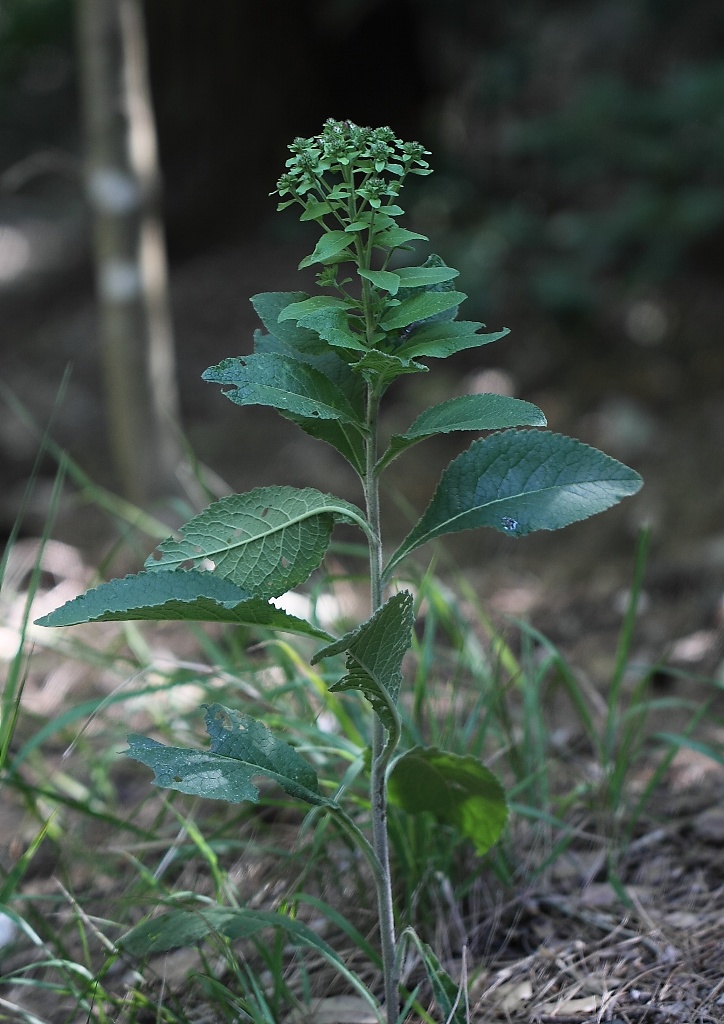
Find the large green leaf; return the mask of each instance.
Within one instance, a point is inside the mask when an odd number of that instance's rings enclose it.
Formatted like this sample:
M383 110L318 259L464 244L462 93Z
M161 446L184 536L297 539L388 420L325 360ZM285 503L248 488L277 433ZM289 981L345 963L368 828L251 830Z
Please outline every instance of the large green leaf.
M464 293L455 291L430 291L416 294L404 299L396 306L390 310L380 323L380 327L385 331L400 330L414 323L444 312L457 306L467 297Z
M476 333L485 325L478 322L461 321L425 324L414 327L407 338L402 340L397 350L399 355L406 358L446 358L460 351L489 344L503 338L509 333L509 328L497 332L485 334Z
M314 655L312 663L343 652L347 654L346 668L348 673L339 681L330 687L330 691L360 690L369 701L390 732L398 729L396 707L402 676L401 671L402 661L411 644L413 621L413 597L408 591L402 591L392 597L367 621L335 642L323 648Z
M161 573L144 572L109 581L66 603L57 609L37 620L36 624L43 626L64 626L87 622L140 620L153 621L194 621L225 622L268 629L275 629L323 639L329 638L327 633L261 599L256 599L230 581L206 572L188 571Z
M467 430L484 431L524 425L533 426L545 426L546 420L541 410L531 403L497 394L472 394L457 397L430 407L418 416L411 426L404 434L394 435L387 450L376 466L378 471L412 445L439 433Z
M259 802L259 790L252 780L260 776L275 782L290 796L318 806L330 803L319 792L317 777L313 769L291 746L275 737L264 724L235 710L216 704L206 705L205 723L211 742L209 751L167 746L145 736L132 734L128 737L129 747L127 754L154 770L154 784L191 795L237 803L246 801Z
M335 521L350 521L367 530L366 523L359 509L337 497L311 488L268 487L228 496L213 504L182 527L180 539L168 538L147 559L145 567L150 570L169 570L204 567L231 581L255 597L267 598L276 596L304 581L320 563L326 551Z
M204 371L202 378L207 381L229 386L234 389L223 392L229 399L239 405L263 405L304 417L341 420L351 423L358 422L354 410L342 392L319 370L296 359L270 353L257 353L243 357L230 357Z
M467 755L459 755L433 748L415 747L401 756L395 763L389 777L388 790L390 801L412 814L426 812L433 814L439 822L453 826L460 835L472 841L478 854L483 855L498 841L507 820L507 808L504 790L494 774L475 757Z
M421 519L390 559L385 575L406 555L421 544L444 534L485 526L492 527L513 536L520 536L536 530L556 530L607 509L625 497L636 493L642 485L641 477L627 466L576 439L545 431L512 431L498 433L474 443L451 463L444 472L431 502Z

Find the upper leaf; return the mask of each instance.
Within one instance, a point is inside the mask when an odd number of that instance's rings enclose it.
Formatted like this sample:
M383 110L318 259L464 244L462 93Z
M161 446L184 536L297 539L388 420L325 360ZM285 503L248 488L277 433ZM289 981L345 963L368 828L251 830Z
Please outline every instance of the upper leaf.
M421 287L425 288L450 281L459 276L459 271L445 265L432 265L429 257L426 265L419 267L412 267L398 268L395 272L400 281L400 286L406 289Z
M362 269L358 268L357 272L359 276L371 282L377 288L387 291L392 295L396 294L400 286L400 276L396 273L385 271L375 271Z
M403 228L395 226L375 233L374 238L374 245L378 247L394 249L405 245L409 242L415 240L429 240L426 235Z
M507 819L507 808L504 790L494 774L475 757L459 755L433 748L415 747L401 756L395 763L389 777L388 789L390 800L410 813L430 812L438 821L452 825L460 835L472 841L478 854L484 855L499 839Z
M211 742L209 751L170 747L141 735L130 735L128 755L150 767L155 773L154 783L183 793L235 803L246 801L259 802L259 791L251 779L261 776L271 779L289 795L314 805L330 803L320 794L316 774L309 764L299 756L291 746L276 738L263 723L219 704L206 705L205 723Z
M202 567L206 562L218 576L227 578L256 597L268 598L276 596L304 581L320 563L326 551L334 521L352 521L366 530L366 523L359 509L337 497L311 488L268 487L228 496L213 504L182 527L180 539L170 538L161 544L145 563L148 570L173 570L181 568Z
M68 602L35 622L42 626L64 626L87 622L140 620L155 621L195 621L226 622L247 626L281 630L328 640L326 632L260 599L252 599L249 594L230 581L206 572L189 570L184 572L156 573L145 572L108 581Z
M516 536L543 529L558 529L607 509L626 496L636 493L642 485L641 477L627 466L578 440L545 431L511 431L498 433L474 443L451 463L444 472L431 502L421 519L393 555L385 570L386 576L399 561L418 546L443 534L485 526Z
M324 234L315 247L313 253L301 260L299 264L299 270L317 263L324 264L335 261L353 242L353 237L343 231L333 230ZM347 254L351 259L351 253Z
M367 621L335 642L323 648L314 655L312 663L343 652L347 653L347 674L331 687L329 691L360 690L369 701L377 714L391 733L398 728L396 705L402 678L401 669L403 658L410 646L413 623L413 597L408 591L402 591L392 597Z
M504 337L509 333L509 329L487 334L480 334L476 332L485 325L477 322L459 321L416 325L401 342L397 350L399 355L409 358L446 358L460 351L492 343Z
M495 430L519 425L545 426L546 420L541 410L531 403L497 394L474 394L460 396L435 405L421 413L406 432L392 437L388 449L377 464L377 472L405 450L420 441L437 434L463 430Z
M458 306L467 296L463 293L455 291L424 291L404 299L396 306L390 310L380 323L380 327L386 331L402 329L416 322L444 312Z
M338 297L326 295L315 295L291 303L282 309L278 316L278 324L289 320L298 321L306 316L318 313L323 310L340 309L344 310L348 307L348 303Z
M204 371L203 380L231 386L232 390L223 392L229 399L239 405L261 405L287 411L299 416L327 419L341 419L351 423L358 423L355 412L345 396L321 371L296 359L270 353L257 353L243 357L230 357Z

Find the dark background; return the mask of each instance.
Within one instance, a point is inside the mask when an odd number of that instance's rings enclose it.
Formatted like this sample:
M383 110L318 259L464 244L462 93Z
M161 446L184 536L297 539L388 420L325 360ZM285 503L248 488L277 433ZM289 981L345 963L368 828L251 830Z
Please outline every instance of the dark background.
M223 357L249 350L254 323L247 297L256 291L298 286L295 268L310 239L290 215L276 215L271 192L294 136L315 134L329 116L371 125L390 124L400 137L425 142L437 173L406 188L407 225L432 235L432 249L461 270L461 286L470 296L464 315L513 330L511 339L399 387L390 420L404 424L425 404L478 385L500 387L541 404L553 428L568 431L630 463L647 478L642 496L613 513L601 543L630 552L638 524L651 520L659 549L708 566L724 564L722 447L724 443L723 252L724 234L724 5L712 0L522 0L510 5L465 0L315 0L305 3L244 4L238 0L148 0L145 6L151 75L165 185L165 207L184 427L196 453L237 488L270 482L308 483L355 493L333 454L265 411L236 409L198 379L203 368ZM42 423L47 421L66 365L73 369L67 395L55 416L54 435L100 484L115 487L107 453L95 331L87 213L80 180L80 136L72 3L67 0L5 0L0 7L0 349L4 381ZM5 405L0 425L1 525L6 531L13 521L38 442ZM444 461L460 449L432 444L397 480L418 511L424 506ZM54 466L48 460L26 520L26 532L40 530ZM60 534L82 543L98 540L76 509L59 517ZM569 547L594 545L595 527L566 530Z

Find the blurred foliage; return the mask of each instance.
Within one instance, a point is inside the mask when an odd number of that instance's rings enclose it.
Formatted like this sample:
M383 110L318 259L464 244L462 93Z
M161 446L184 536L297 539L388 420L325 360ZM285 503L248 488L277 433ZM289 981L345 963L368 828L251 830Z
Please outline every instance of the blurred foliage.
M3 167L15 160L28 156L34 142L37 146L65 146L77 136L74 107L73 36L73 10L68 0L0 0L0 162Z
M258 201L276 174L286 138L309 131L328 116L349 117L361 123L385 123L432 148L439 173L418 188L415 226L444 236L444 255L463 270L463 282L485 317L513 309L564 318L596 317L618 295L653 295L682 273L718 273L724 221L724 5L718 0L524 0L498 5L456 0L320 0L277 8L220 0L201 9L189 0L147 0L146 7L172 250L187 253L255 229L274 208ZM74 81L72 0L0 0L0 170L40 147L79 148Z
M682 270L718 271L724 219L724 7L707 1L656 3L640 0L572 3L528 0L485 10L467 0L457 0L440 13L427 6L432 24L423 40L443 91L433 120L447 158L448 175L432 182L418 210L423 227L448 227L451 260L467 270L466 281L484 311L535 307L563 317L595 315L620 292L643 294L662 287Z

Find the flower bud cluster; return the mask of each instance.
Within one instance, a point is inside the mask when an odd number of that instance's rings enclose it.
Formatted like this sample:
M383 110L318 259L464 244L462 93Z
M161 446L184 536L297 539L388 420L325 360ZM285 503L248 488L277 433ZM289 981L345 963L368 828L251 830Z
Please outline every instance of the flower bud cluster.
M397 138L391 128L385 126L374 129L357 125L352 122L328 119L320 134L310 138L297 138L289 147L291 155L286 162L287 171L278 179L276 192L281 198L290 197L281 207L296 201L306 206L310 200L308 193L312 192L320 200L341 198L350 194L348 190L335 181L325 183L326 175L341 175L344 183L354 186L356 193L374 209L379 209L385 199L397 196L407 174L430 174L429 165L425 158L430 153L418 142L404 142Z

